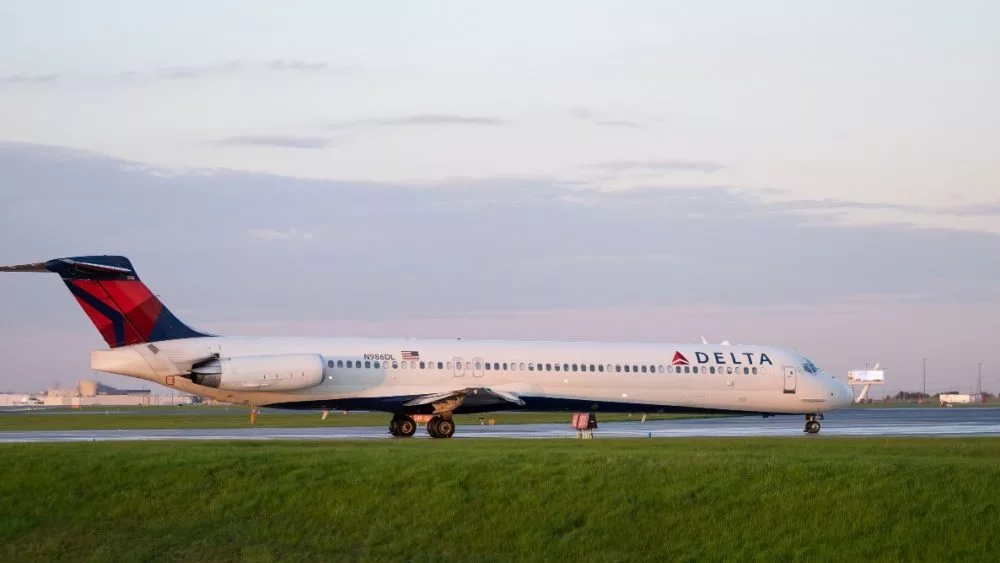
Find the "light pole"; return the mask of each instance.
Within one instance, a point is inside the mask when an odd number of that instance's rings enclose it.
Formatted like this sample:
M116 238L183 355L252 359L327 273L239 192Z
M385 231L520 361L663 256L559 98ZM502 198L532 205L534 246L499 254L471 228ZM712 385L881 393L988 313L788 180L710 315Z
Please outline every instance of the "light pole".
M922 389L923 398L926 398L927 394L926 389L926 363L927 359L923 357L922 361L923 365L922 369L923 383L923 391Z

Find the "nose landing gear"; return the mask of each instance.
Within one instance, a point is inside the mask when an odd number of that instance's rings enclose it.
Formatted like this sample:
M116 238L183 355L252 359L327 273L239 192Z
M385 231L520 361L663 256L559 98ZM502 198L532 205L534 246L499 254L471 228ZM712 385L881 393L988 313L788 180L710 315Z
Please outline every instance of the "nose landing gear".
M821 426L817 419L817 414L807 414L806 417L806 422L804 432L811 434L815 434L819 432L821 428Z

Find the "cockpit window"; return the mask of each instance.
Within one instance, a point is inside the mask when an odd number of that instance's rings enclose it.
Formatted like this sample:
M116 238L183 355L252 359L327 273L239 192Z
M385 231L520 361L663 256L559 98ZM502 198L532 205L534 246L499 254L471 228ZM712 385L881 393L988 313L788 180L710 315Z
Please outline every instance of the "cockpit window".
M803 368L807 373L811 374L815 374L819 371L817 367L810 360L806 359L802 364Z

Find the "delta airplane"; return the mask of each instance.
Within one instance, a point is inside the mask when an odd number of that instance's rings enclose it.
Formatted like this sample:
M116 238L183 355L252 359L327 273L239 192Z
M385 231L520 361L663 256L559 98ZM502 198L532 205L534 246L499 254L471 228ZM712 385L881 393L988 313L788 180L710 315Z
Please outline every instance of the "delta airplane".
M849 386L822 371L804 355L781 348L741 345L488 341L424 339L289 338L216 336L192 329L172 314L139 278L129 259L121 256L88 256L54 259L47 262L0 267L4 272L54 272L62 279L111 348L91 352L91 369L139 378L213 400L250 406L252 420L257 408L371 410L392 413L389 432L396 437L411 437L418 428L413 415L425 415L427 433L434 438L450 438L455 430L453 414L506 410L658 413L663 412L777 414L804 414L808 434L820 431L818 415L848 406L853 399Z

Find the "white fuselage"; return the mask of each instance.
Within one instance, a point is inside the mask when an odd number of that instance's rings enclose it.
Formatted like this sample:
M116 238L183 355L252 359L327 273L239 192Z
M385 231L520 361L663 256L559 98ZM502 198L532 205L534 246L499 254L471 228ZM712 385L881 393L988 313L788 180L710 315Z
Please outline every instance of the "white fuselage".
M645 412L680 410L728 411L779 414L828 412L851 404L850 387L817 369L807 358L793 351L763 346L620 343L485 341L400 339L204 337L141 344L92 352L92 369L141 378L197 395L226 402L292 408L337 408L392 411L411 397L471 388L484 388L514 394L525 402L523 410L586 410ZM322 358L322 375L304 389L279 391L283 382L257 384L247 390L214 388L194 383L189 377L193 366L211 359L276 356L294 354L315 354Z

